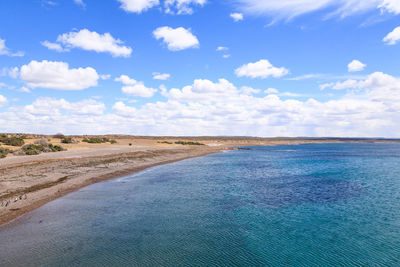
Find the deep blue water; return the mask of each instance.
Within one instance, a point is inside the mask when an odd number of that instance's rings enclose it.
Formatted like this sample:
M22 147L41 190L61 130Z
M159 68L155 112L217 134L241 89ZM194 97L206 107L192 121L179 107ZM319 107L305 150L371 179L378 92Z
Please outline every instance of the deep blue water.
M0 266L113 266L117 265L144 266L400 266L400 144L310 144L284 146L254 147L249 150L231 151L155 167L136 174L89 186L50 203L24 216L0 229Z

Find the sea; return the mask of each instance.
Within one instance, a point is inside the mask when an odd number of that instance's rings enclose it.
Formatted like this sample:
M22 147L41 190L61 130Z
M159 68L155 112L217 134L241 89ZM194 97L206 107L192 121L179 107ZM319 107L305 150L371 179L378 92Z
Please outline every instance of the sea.
M155 167L127 176L88 186L49 203L0 228L0 266L400 266L400 144L380 143L356 143L352 144L308 144L250 147L246 150L227 151Z

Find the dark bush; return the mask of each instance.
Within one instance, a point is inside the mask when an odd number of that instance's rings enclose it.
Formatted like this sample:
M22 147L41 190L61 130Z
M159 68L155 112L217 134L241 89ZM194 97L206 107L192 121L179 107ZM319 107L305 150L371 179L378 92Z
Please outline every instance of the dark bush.
M73 141L72 137L65 137L61 139L61 143L68 144L74 143L74 139Z
M91 138L85 138L81 141L83 142L92 143L99 143L97 144L109 142L112 144L115 144L116 142L115 140L111 140L107 138L89 137Z
M7 154L11 152L9 149L0 147L0 158L3 158L7 156Z
M164 141L160 142L157 143L166 144L174 144L172 142Z
M197 142L190 142L179 141L175 142L175 144L188 145L205 145L205 144Z
M37 144L29 144L27 145L26 145L21 148L24 154L27 155L37 155L43 152L57 152L65 150L60 146L58 145L49 144L45 145Z
M24 138L19 136L8 137L6 136L1 136L0 138L0 142L1 142L6 145L15 146L20 146L24 145Z

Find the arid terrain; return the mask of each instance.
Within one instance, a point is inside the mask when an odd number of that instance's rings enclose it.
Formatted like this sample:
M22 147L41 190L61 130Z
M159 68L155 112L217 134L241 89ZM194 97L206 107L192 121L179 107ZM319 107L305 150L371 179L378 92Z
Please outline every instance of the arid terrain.
M115 135L103 136L71 136L65 137L59 136L23 135L24 145L20 146L0 145L0 147L10 150L6 157L0 159L0 225L9 221L52 200L90 184L125 175L153 166L218 152L242 146L275 145L280 144L313 143L342 142L400 142L398 140L350 139L324 138L274 138L220 137L144 137ZM32 144L38 147L62 147L64 151L56 152L46 151L36 155L21 155L25 153L37 153ZM21 136L8 134L7 137ZM87 142L90 140L95 143Z

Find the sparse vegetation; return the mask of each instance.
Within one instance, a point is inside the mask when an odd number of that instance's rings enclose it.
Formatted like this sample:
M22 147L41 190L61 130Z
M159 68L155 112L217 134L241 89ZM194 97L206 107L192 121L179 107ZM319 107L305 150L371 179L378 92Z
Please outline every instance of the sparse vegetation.
M65 137L61 139L61 143L68 144L75 143L73 139L71 138L73 137Z
M164 141L160 142L156 142L158 143L165 144L174 144L172 142Z
M65 149L58 145L48 144L44 145L40 144L29 144L27 145L26 145L21 148L22 154L27 155L37 155L43 152L47 153L48 152L57 152L62 151Z
M7 156L7 153L8 155L11 151L9 149L0 147L0 158L3 158Z
M0 138L0 142L6 145L13 146L20 146L24 145L24 136L15 136L9 137L6 135L1 135Z
M92 143L100 144L101 143L105 143L109 142L109 143L113 144L117 143L116 140L111 139L111 140L108 138L101 138L95 137L91 137L89 138L85 138L81 141L83 142Z
M175 142L175 144L188 145L205 145L205 144L197 142L190 142L179 141Z

